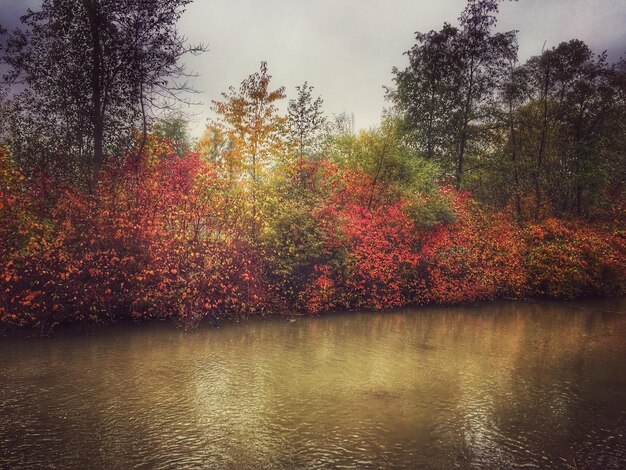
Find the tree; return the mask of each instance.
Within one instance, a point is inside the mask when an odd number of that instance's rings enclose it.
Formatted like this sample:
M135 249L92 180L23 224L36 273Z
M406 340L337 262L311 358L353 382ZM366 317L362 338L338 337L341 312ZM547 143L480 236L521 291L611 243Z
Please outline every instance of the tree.
M386 205L403 201L403 209L415 225L421 227L429 227L452 218L448 202L439 192L441 177L441 170L435 161L426 158L416 151L404 129L402 117L391 113L385 113L379 126L360 131L356 134L337 132L327 135L324 157L330 160L353 179L353 195L357 195L358 203L369 211L375 211Z
M526 143L524 151L526 160L531 168L530 174L534 195L533 218L540 218L547 204L559 215L585 215L591 203L598 202L611 176L623 160L623 153L619 150L620 123L624 117L624 94L620 79L620 71L615 67L608 66L605 53L596 58L587 45L580 40L571 40L545 51L541 55L530 58L523 68L528 78L530 97L519 110L522 114L521 127Z
M154 123L154 133L170 142L178 157L182 158L187 155L191 148L190 138L188 131L189 122L181 113L171 113L159 119Z
M222 126L214 123L209 123L206 127L202 135L198 140L195 147L195 151L200 155L209 161L217 163L224 164L223 156L228 152L230 145L224 132Z
M262 62L259 71L242 81L238 89L230 87L228 93L222 93L224 101L213 101L214 109L219 118L218 124L228 141L228 150L223 157L233 184L239 176L237 172L242 170L250 179L251 234L254 239L259 233L259 188L265 168L275 160L277 155L284 154L284 139L285 119L278 115L277 101L285 98L285 87L270 90L271 77L268 73L267 62Z
M488 120L483 127L484 149L481 155L482 167L466 180L466 184L480 200L499 208L509 205L515 210L518 220L532 218L536 220L555 215L561 217L585 217L594 214L613 212L607 194L610 186L613 200L621 191L614 183L623 172L624 73L615 65L608 65L605 54L596 55L580 40L572 40L545 50L522 65L517 65L513 60L509 65L506 79L501 82L497 99L487 112Z
M456 56L450 53L460 31L445 23L442 31L432 31L428 33L416 33L417 45L407 52L411 66L403 71L393 68L396 90L388 90L388 95L405 115L407 128L413 136L418 150L427 158L449 159L454 157L450 154L454 147L453 134L450 130L454 119L453 108L459 85L456 81L459 67Z
M22 18L23 28L12 34L6 44L3 60L10 68L5 78L11 84L25 89L14 97L21 111L12 126L13 131L9 142L15 156L36 169L42 161L71 172L70 178L81 177L91 189L97 181L103 164L116 153L129 137L132 129L138 126L142 127L144 144L148 125L147 118L149 109L180 97L180 92L189 89L180 79L187 75L178 60L187 53L200 53L205 46L189 46L176 29L176 23L190 0L135 0L124 2L109 0L43 0L40 10L27 12ZM20 130L25 127L36 131L25 136Z
M297 98L289 101L288 112L289 138L290 142L296 149L300 161L302 162L306 154L310 154L314 151L315 141L326 122L322 109L323 101L321 97L314 99L312 95L313 87L304 82L303 86L296 86Z
M394 69L396 89L388 91L388 96L405 115L407 129L414 134L419 149L429 158L435 157L443 161L445 166L454 176L457 187L461 186L468 156L476 153L480 146L480 123L485 122L487 109L506 67L507 61L517 53L516 32L494 33L499 0L470 0L459 18L460 28L445 23L442 30L416 34L417 43L407 53L411 65L404 70Z

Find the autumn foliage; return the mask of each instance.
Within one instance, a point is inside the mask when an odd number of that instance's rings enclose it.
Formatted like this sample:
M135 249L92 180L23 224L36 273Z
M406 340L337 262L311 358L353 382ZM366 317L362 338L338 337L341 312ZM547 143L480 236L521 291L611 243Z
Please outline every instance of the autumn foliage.
M205 319L215 323L226 317L274 314L318 314L333 310L378 310L425 304L454 304L499 298L613 296L626 293L624 158L626 102L626 63L608 64L606 53L596 57L583 41L573 40L545 50L518 67L516 31L496 32L498 0L470 0L456 25L416 35L416 44L407 52L409 67L394 70L394 86L386 90L390 103L377 126L356 132L353 114L325 115L321 96L305 81L291 98L285 86L274 87L267 63L211 102L212 113L202 136L193 142L180 104L191 104L183 56L204 52L205 45L190 46L176 25L189 0L163 2L85 2L80 9L67 2L48 1L22 17L22 27L0 39L0 61L7 69L0 80L0 333L23 329L45 334L64 324L96 325L127 320L168 320L190 327Z
M624 236L583 223L554 220L519 225L508 212L486 212L467 194L442 185L438 194L449 204L454 219L424 227L413 217L406 200L391 197L372 203L370 176L323 161L286 173L281 184L301 193L299 199L286 196L275 204L258 202L265 210L259 235L246 230L250 215L227 216L240 202L229 184L229 177L222 167L192 153L179 158L166 141L152 138L147 156L139 164L130 156L108 170L93 195L68 187L45 188L40 180L26 180L11 165L5 150L0 156L2 241L0 249L0 323L3 329L34 328L44 334L60 324L113 322L123 319L168 319L191 325L208 318L215 321L222 317L298 311L315 315L329 310L382 309L425 303L457 303L504 297L541 296L555 298L571 298L588 295L616 295L624 292Z

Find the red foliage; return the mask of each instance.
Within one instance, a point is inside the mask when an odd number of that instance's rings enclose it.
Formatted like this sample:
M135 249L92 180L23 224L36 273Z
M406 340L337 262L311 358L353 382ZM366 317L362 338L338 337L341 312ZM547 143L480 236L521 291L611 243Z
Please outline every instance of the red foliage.
M6 328L33 327L45 332L59 324L90 321L100 322L123 318L179 318L191 323L205 316L218 317L223 315L254 313L267 309L268 297L262 283L263 263L253 248L233 240L211 240L211 225L217 206L208 195L195 189L207 190L205 183L217 183L215 171L193 154L184 158L168 155L137 168L127 165L106 174L94 195L86 196L75 190L66 190L54 206L47 226L24 223L18 230L27 235L27 241L16 251L3 246L0 310L0 323Z
M620 233L614 234L606 230L601 231L579 223L562 221L555 219L547 219L541 223L529 225L524 234L528 248L526 260L528 272L528 286L532 295L569 299L582 296L597 295L619 295L626 290L626 241Z
M495 298L499 296L515 296L523 293L526 279L526 274L523 260L525 246L520 236L520 230L506 214L484 214L467 194L460 194L450 188L443 188L444 192L451 196L456 218L455 223L438 225L422 236L422 254L424 258L426 282L426 288L422 296L422 301L433 301L439 303L455 303Z
M277 264L294 267L300 276L291 296L279 295L286 283L270 273L266 252L223 226L228 203L227 184L217 167L193 154L179 159L164 142L150 141L150 157L139 165L130 162L107 170L95 192L89 196L75 189L56 187L52 198L47 180L25 182L0 148L0 328L30 327L45 332L62 323L114 321L123 318L176 319L190 324L208 318L298 309L314 314L334 309L383 309L421 303L458 303L505 296L518 297L527 295L569 298L585 295L619 295L625 291L625 241L622 235L583 224L549 219L537 224L518 225L507 213L485 213L469 195L444 186L441 191L456 215L454 221L422 230L415 225L403 200L374 201L372 179L353 170L341 170L325 160L294 172L294 184L303 185L315 202L305 214L321 240L308 257L298 253L297 262ZM292 239L293 244L277 254L294 257L301 239Z
M369 207L372 180L357 172L345 171L342 176L340 183L335 185L316 215L322 221L326 251L336 253L329 263L316 266L312 278L303 294L305 311L316 313L337 308L346 309L383 309L401 306L411 302L412 298L411 288L419 258L416 252L416 232L413 224L403 211L404 204L400 202Z

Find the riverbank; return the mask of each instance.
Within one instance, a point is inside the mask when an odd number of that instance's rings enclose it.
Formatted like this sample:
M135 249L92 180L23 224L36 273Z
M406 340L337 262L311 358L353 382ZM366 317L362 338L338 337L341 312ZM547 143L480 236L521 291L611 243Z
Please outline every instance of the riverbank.
M315 315L297 312L266 312L256 315L236 315L224 316L218 319L201 318L192 324L178 318L152 319L135 320L129 317L122 317L106 323L84 323L64 324L44 333L40 330L24 328L0 331L0 338L23 340L41 338L106 335L125 330L139 331L143 329L160 328L190 332L196 330L228 328L239 325L243 327L258 322L282 322L293 323L310 319L353 315L355 310L334 310ZM613 314L626 315L626 297L586 297L574 301L568 300L529 298L487 300L451 305L434 304L417 306L406 306L380 310L362 310L357 312L373 315L379 314L390 315L410 311L415 314L425 313L434 313L451 309L461 309L468 312L494 309L500 306L537 305L542 307L602 314Z

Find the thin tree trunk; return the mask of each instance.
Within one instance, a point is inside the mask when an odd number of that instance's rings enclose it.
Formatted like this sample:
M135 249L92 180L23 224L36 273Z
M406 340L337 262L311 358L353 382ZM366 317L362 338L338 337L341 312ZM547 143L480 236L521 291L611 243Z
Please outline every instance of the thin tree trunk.
M509 121L510 135L511 155L511 159L513 167L514 185L514 194L518 221L522 216L521 200L519 190L519 178L517 160L517 141L515 133L515 129L513 107L513 100L511 96L509 99Z
M548 130L548 99L549 77L549 68L545 72L543 92L543 115L542 126L537 161L537 165L535 173L535 195L536 199L535 218L539 220L542 201L541 186L541 177L543 162Z
M474 59L472 58L470 65L470 74L463 119L463 124L461 132L458 157L457 161L456 178L456 183L457 189L460 189L462 184L462 179L464 167L464 162L467 140L467 134L471 113L472 99L474 80Z
M382 166L388 145L389 137L390 132L388 132L381 151L378 163L376 174L371 187L367 205L368 210L370 210L373 199L375 188L378 182L379 177L382 169Z
M93 157L90 163L89 187L92 191L97 181L104 157L103 142L104 144L104 110L102 104L102 97L103 93L101 79L101 73L102 49L101 38L102 20L99 14L99 0L84 0L84 5L88 15L92 44L91 54L92 64L90 83L92 95L91 100L91 119L93 127L92 133L93 143Z

